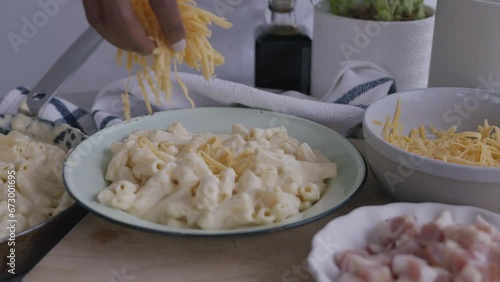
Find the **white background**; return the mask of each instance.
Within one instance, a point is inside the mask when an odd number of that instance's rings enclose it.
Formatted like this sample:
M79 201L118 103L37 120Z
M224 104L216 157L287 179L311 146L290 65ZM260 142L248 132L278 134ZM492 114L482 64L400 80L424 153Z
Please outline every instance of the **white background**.
M0 17L2 21L0 28L0 60L1 73L0 78L0 97L13 88L20 85L31 87L37 82L63 52L79 35L88 26L80 0L1 0L0 5ZM266 0L197 0L200 6L228 19L236 25L229 31L225 31L215 28L212 43L226 58L226 64L216 70L218 77L243 83L252 84L253 78L253 58L254 28L265 22ZM115 64L115 48L104 42L64 87L59 95L77 103L82 107L89 108L97 91L111 81L126 76L126 71ZM310 28L312 24L312 12L309 0L298 0L297 15L298 22ZM39 3L56 3L51 10L56 12L49 15ZM23 32L23 26L27 26L23 18L33 24L37 28L29 33ZM13 44L11 38L16 35L24 38L23 43ZM435 6L436 0L425 0L431 6Z

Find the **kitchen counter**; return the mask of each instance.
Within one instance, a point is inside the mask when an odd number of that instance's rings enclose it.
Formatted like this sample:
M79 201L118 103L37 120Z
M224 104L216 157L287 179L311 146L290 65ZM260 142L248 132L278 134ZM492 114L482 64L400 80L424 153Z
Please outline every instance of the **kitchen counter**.
M89 214L36 266L24 278L24 282L59 282L108 281L112 282L167 281L241 281L312 281L312 277L307 271L306 259L310 250L312 237L331 220L361 206L386 204L393 201L377 182L370 172L364 187L343 207L325 218L303 226L269 234L245 237L208 239L166 236L138 231L112 223L93 215ZM350 140L363 152L364 140Z

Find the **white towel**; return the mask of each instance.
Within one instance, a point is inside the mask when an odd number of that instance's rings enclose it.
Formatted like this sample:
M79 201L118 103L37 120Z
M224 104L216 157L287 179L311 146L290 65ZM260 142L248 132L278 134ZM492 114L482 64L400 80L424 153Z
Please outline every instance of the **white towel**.
M396 92L395 82L386 71L370 62L354 61L340 63L332 79L332 85L329 91L322 97L312 97L293 91L276 94L260 90L244 85L217 79L206 81L202 76L184 73L180 73L179 76L189 89L189 96L194 100L196 107L225 106L242 106L267 110L294 115L320 123L342 134L361 123L366 107L375 101L389 94ZM100 91L93 106L92 112L99 129L120 122L124 117L123 107L120 96L125 90L128 81L131 116L137 116L147 114L143 96L135 77L131 77L130 80L126 78L113 82ZM174 78L173 91L171 101L167 102L161 96L161 105L154 105L155 97L150 88L146 85L147 92L154 111L160 111L190 107L189 103Z
M312 97L293 91L275 94L232 82L215 79L207 81L201 76L183 73L178 74L188 88L190 97L195 101L196 107L224 106L243 106L262 109L299 116L325 125L342 134L361 123L365 109L376 100L396 91L395 81L383 69L369 62L349 61L339 65L337 70L332 78L332 85L328 93L321 97ZM120 94L124 92L128 79L123 79L113 82L99 92L92 109L92 115L75 105L60 98L53 98L40 114L41 118L59 123L66 123L89 134L122 121L124 117ZM0 114L15 114L20 104L29 92L27 88L19 87L9 93L0 103ZM133 116L143 115L147 113L143 97L134 77L129 80L130 103ZM164 101L160 106L153 105L154 111L160 111L190 107L189 103L174 79L172 99L168 103ZM149 99L154 102L154 95L147 86Z

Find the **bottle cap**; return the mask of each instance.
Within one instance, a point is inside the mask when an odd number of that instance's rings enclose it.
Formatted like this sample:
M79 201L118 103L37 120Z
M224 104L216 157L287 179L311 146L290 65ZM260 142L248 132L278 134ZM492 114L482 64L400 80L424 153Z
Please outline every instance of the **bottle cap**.
M269 9L270 7L271 11L281 13L289 13L293 12L295 5L296 0L269 0Z

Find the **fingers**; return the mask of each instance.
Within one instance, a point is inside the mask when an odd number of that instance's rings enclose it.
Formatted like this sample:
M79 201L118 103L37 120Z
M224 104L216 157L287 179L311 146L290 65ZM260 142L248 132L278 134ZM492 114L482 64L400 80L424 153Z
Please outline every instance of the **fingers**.
M150 54L156 46L148 37L140 21L133 11L131 1L125 0L83 0L83 4L85 9L87 19L92 27L98 31L107 41L119 48L129 51L133 51L142 54ZM169 43L175 51L181 51L185 49L186 45L185 37L186 33L182 20L177 0L149 0L168 45Z
M146 55L151 53L156 46L148 37L140 21L134 13L131 1L117 0L83 0L84 5L89 23L108 41L112 44L121 49L135 52Z
M183 24L177 0L149 0L152 8L162 29L165 39L172 47L176 51L180 51L184 50L186 46L186 42L185 38L186 34L185 28Z
M83 5L84 7L87 20L92 27L97 30L101 26L104 21L103 9L102 8L101 1L99 0L83 0Z
M155 47L154 43L149 39L140 21L135 14L132 7L131 1L117 0L101 0L104 12L105 22L107 28L107 32L111 38L116 38L116 46L123 46L127 50L128 50L144 54L150 54Z

